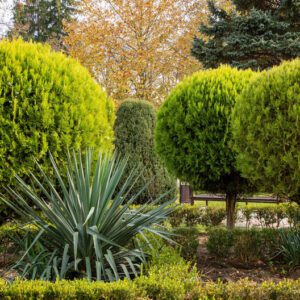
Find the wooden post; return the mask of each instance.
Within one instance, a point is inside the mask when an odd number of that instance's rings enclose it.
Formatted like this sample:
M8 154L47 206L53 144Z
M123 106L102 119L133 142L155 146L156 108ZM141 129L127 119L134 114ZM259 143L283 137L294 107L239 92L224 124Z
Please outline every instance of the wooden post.
M180 183L180 203L187 203L193 205L194 203L193 197L193 193L192 189L189 185L184 183Z

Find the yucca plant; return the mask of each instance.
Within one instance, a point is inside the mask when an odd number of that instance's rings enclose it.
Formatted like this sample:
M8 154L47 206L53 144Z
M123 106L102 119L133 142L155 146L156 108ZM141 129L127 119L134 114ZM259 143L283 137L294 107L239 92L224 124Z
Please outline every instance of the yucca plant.
M32 185L27 185L24 180L17 176L18 191L9 188L8 190L14 200L1 197L3 201L16 211L21 216L35 224L40 229L30 243L25 243L25 253L15 267L23 277L47 279L78 277L85 277L92 279L111 281L126 277L130 278L139 275L141 264L145 262L145 255L135 238L138 234L144 236L143 231L149 231L160 236L168 237L161 224L173 209L173 199L149 210L145 204L133 210L131 206L143 191L143 189L135 195L128 199L130 191L141 172L137 170L132 171L120 187L119 182L123 178L127 162L127 158L121 158L116 155L100 154L95 159L92 150L87 150L85 155L73 153L68 155L68 168L64 177L51 154L50 159L55 175L55 179L50 179L38 164L39 171L42 175L43 181L31 173ZM152 205L160 202L165 197L167 193L151 203ZM37 250L39 255L33 255Z
M279 254L283 255L284 259L288 263L292 266L299 266L300 264L300 231L298 230L291 230L289 231L285 230L281 232L281 243L280 252Z

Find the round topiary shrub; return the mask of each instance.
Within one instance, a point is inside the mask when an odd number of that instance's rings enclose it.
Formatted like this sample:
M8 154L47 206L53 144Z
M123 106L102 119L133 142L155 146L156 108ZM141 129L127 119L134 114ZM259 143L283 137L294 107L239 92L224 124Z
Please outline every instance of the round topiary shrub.
M263 73L246 88L237 102L233 114L232 130L233 134L235 148L238 153L237 160L237 165L243 175L251 180L263 190L281 194L291 197L300 203L300 84L300 58L290 62L285 62L281 65Z
M194 188L214 192L222 192L227 194L227 222L229 227L234 226L234 218L233 213L237 194L247 190L248 186L237 171L235 167L235 155L230 146L231 139L230 124L231 111L239 94L255 73L249 70L241 71L224 66L217 69L198 72L182 81L170 94L159 111L155 137L156 141L156 150L166 165L168 170L181 180L190 183Z
M139 168L143 168L142 174L131 191L131 194L134 195L144 187L147 183L151 182L142 194L138 198L138 203L143 203L155 199L169 191L174 191L166 195L165 199L174 197L175 180L169 174L161 163L159 158L154 149L154 130L156 123L156 112L154 108L149 102L138 100L127 100L121 104L117 112L115 127L115 147L118 153L122 156L128 156L129 160L126 172L128 174L134 169Z
M102 89L92 78L86 69L80 65L77 61L59 53L51 51L50 47L41 44L27 43L20 40L1 40L0 45L0 177L1 186L5 186L12 183L12 178L16 172L20 177L33 171L35 167L34 159L38 161L46 174L52 173L48 153L51 152L55 159L63 164L66 158L67 148L84 148L90 146L103 151L111 149L113 140L113 121L114 117L113 104Z

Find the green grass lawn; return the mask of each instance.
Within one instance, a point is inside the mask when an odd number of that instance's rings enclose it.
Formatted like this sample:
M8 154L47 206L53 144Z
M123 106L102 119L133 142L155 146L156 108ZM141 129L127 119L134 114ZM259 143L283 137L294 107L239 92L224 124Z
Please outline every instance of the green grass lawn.
M273 207L279 204L274 203L250 203L246 204L245 202L238 202L237 204L237 208L240 209L246 207ZM208 206L211 207L216 207L220 208L224 207L225 209L225 201L208 201ZM200 207L205 206L206 206L206 201L195 201L195 204L193 204Z

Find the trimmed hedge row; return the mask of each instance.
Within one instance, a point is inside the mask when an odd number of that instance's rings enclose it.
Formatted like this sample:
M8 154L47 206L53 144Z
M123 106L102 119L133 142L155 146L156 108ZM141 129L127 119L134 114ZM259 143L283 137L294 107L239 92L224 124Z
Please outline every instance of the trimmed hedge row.
M284 219L286 219L290 227L299 227L300 223L300 206L295 203L285 203L283 204L263 207L253 207L253 206L242 208L241 211L242 215L246 222L246 227L249 227L252 218L256 218L259 222L262 227L268 227L266 228L275 227L279 227Z
M173 228L183 224L187 226L192 226L200 224L206 226L216 226L220 225L223 220L224 220L226 216L226 212L225 208L205 207L193 206L184 204L177 207L172 213L168 219Z
M222 228L214 228L209 230L207 246L209 253L221 258L227 257L238 260L245 263L251 263L261 261L267 263L271 261L282 264L286 264L296 266L300 265L300 231L293 229L274 229L270 228L258 229L253 228L248 230L242 229L236 229L229 231Z
M261 284L246 279L235 282L225 283L219 282L217 283L209 282L205 284L200 282L189 282L190 290L185 288L185 283L173 278L160 278L160 281L155 281L155 278L142 277L135 281L131 281L125 280L112 283L96 282L88 282L83 280L71 281L58 281L54 283L39 281L17 281L10 285L3 280L0 281L0 295L1 299L29 300L38 299L48 300L57 299L87 299L102 300L106 299L115 300L134 300L132 299L147 300L153 299L162 300L182 300L186 299L213 300L246 300L250 299L263 300L271 299L276 300L282 300L291 299L296 300L300 299L300 280L284 280L278 283L267 281Z
M300 223L300 206L295 203L281 203L283 204L268 206L248 206L238 209L236 213L239 211L238 217L246 221L246 227L248 228L252 219L257 219L262 228L270 228L279 227L285 218L290 227L299 227ZM178 206L168 219L173 228L181 225L192 226L200 224L206 226L219 226L226 217L226 212L225 208L219 207L206 207L194 205L194 206L183 204ZM235 218L237 218L236 214Z

